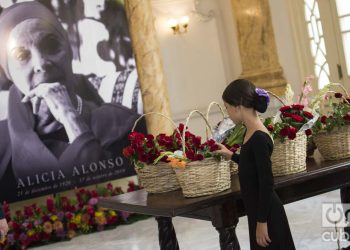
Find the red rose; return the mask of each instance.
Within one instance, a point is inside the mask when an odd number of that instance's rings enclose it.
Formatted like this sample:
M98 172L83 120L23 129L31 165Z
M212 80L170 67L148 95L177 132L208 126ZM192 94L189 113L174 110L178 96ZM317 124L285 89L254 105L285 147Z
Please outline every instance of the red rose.
M199 136L197 136L193 138L193 142L197 148L199 148L201 144L201 137Z
M67 212L66 215L67 219L70 220L73 218L73 214L71 212Z
M180 133L183 133L184 128L185 129L185 125L182 123L180 123L178 127L178 131L179 129ZM189 128L187 127L186 127L187 130Z
M54 210L54 199L52 197L48 197L46 202L48 211L51 212Z
M336 95L333 95L337 98L342 98L343 94L342 96L342 93L338 93L340 92L334 94Z
M297 104L293 104L292 107L292 109L297 110L303 110L304 106L305 105Z
M204 159L204 156L201 154L197 154L196 156L196 160L200 161Z
M305 131L306 136L308 136L312 135L312 130L308 129Z
M106 186L108 190L112 191L113 189L113 184L112 183L108 183L107 186Z
M147 141L146 145L148 149L149 148L151 149L154 148L155 145L153 141Z
M281 136L285 137L288 136L289 132L289 127L285 126L287 127L282 128L280 131Z
M314 117L313 114L307 111L303 111L304 116L308 118L308 119L312 119Z
M240 146L239 144L234 144L233 147L237 149L241 147Z
M221 149L220 148L217 144L215 144L211 146L210 149L211 152Z
M146 134L146 139L149 141L153 141L154 140L154 136L150 134L148 134L147 136Z
M281 116L282 115L284 117L292 117L293 115L293 113L287 112L282 112Z
M348 114L347 113L344 117L343 115L343 119L346 121L350 121L350 115Z
M195 154L193 150L187 150L185 154L187 158L191 160L195 160Z
M130 146L129 146L123 149L123 155L127 158L131 157L133 155L134 151L134 149Z
M291 116L294 121L297 122L301 122L305 119L304 118L298 115L294 114Z
M292 127L289 128L288 138L291 140L295 139L296 138L296 134L297 132L296 128Z
M141 154L139 157L139 160L145 163L149 163L149 159L150 157L149 156L145 154Z
M273 131L274 128L272 124L269 124L267 127L268 131L271 131L269 132Z
M326 124L327 117L324 115L323 115L320 120L322 122L320 123Z
M87 209L87 213L91 215L93 215L95 211L93 207L89 206Z
M284 106L280 108L280 111L283 112L290 110L292 108L289 106Z

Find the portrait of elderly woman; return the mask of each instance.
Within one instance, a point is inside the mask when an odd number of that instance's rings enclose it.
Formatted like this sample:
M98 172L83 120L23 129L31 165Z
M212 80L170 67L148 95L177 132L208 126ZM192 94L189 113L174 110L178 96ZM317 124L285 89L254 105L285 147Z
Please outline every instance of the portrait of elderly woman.
M26 191L26 197L41 195L46 192L51 193L55 192L54 188L66 189L81 185L78 180L86 180L85 186L89 181L86 177L92 178L96 175L101 174L103 180L107 178L107 173L126 167L131 168L121 155L122 149L127 142L127 136L139 115L130 109L118 104L104 103L93 86L82 75L75 75L72 70L72 50L66 33L61 24L50 10L37 2L24 2L15 4L3 10L0 16L0 29L2 50L0 56L0 65L7 79L13 83L9 91L7 119L0 121L0 190L16 190L10 197L1 197L7 200L17 200ZM138 130L145 131L145 126L143 122ZM54 183L59 183L60 187L49 185ZM28 193L29 188L33 189Z

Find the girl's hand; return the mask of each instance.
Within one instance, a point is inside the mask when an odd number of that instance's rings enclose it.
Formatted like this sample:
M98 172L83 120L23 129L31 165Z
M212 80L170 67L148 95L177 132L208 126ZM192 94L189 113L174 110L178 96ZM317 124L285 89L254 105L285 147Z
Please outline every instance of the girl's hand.
M267 247L271 241L268 235L268 233L267 222L263 223L259 222L257 222L256 233L256 240L258 245L262 247Z
M221 155L227 159L227 160L231 159L231 158L233 154L233 152L226 148L223 144L217 143L217 144L220 148L220 149L213 152Z

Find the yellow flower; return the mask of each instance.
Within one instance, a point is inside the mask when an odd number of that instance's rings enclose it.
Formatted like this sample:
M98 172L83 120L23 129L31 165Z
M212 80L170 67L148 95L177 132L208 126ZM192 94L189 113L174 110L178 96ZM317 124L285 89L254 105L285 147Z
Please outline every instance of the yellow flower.
M47 234L51 234L53 230L52 223L48 221L46 221L43 225L43 231Z
M72 222L78 225L81 223L81 214L79 214L77 215L72 218Z
M67 236L70 240L71 239L76 236L76 232L74 230L70 230L67 232Z
M96 211L95 213L95 217L100 217L104 215L104 213L102 212Z
M59 218L55 215L52 215L50 218L53 222L57 220Z
M115 216L118 214L113 210L109 210L109 214L114 217Z
M32 237L30 236L34 235L35 231L34 233L34 230L28 230L27 232L27 236Z
M57 231L58 230L63 229L63 225L61 221L58 220L54 222L53 225L53 229Z

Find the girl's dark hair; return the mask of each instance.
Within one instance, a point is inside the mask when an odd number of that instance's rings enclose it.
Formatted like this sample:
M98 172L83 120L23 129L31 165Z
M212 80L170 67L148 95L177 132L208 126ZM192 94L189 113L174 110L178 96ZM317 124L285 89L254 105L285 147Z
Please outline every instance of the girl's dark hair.
M267 109L269 101L267 97L257 94L256 90L256 86L250 81L245 79L237 79L229 84L224 91L222 95L223 100L227 103L231 105L236 107L241 105L247 108L253 108L260 113L264 113Z

